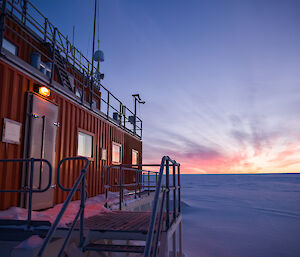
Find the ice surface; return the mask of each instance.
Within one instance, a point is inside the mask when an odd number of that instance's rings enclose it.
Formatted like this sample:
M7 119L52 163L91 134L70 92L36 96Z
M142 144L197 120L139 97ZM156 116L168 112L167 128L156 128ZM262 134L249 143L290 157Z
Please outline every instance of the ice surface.
M187 257L300 257L300 174L274 174L269 175L182 175L182 183L183 237L184 251Z

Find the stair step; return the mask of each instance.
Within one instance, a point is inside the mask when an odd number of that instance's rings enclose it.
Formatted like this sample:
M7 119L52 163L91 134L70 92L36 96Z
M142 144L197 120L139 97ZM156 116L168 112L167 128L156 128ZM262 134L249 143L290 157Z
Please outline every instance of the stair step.
M102 244L98 244L90 243L83 248L84 251L90 251L109 252L117 252L136 253L143 253L145 248L144 246L128 245L120 245Z

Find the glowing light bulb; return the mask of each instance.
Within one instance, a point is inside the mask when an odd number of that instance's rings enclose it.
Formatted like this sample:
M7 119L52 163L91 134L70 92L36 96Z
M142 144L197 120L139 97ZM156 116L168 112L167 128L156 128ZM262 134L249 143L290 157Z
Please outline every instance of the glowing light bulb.
M48 97L50 96L50 89L46 88L48 87L43 86L39 88L39 94L43 96Z

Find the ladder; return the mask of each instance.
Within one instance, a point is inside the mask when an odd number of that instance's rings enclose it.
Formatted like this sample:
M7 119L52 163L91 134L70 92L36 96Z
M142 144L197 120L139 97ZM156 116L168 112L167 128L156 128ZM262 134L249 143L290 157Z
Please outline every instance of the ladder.
M63 58L60 53L57 49L54 49L54 62L57 74L61 83L63 86L68 88L71 90L73 90L73 88L70 82L69 77L69 76L66 70L66 66Z

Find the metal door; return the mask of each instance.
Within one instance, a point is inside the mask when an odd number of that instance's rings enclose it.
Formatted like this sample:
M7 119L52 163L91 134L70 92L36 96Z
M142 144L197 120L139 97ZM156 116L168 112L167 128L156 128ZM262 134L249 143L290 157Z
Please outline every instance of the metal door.
M39 158L48 160L51 164L53 169L52 176L52 187L44 193L34 193L32 199L32 206L33 210L44 209L53 206L53 205L55 170L55 155L57 122L58 106L34 94L28 94L28 113L27 132L27 158ZM35 163L34 172L33 185L35 189L42 189L47 186L49 179L48 167L44 164ZM29 178L27 171L25 182L28 184ZM28 206L26 202L24 206Z

